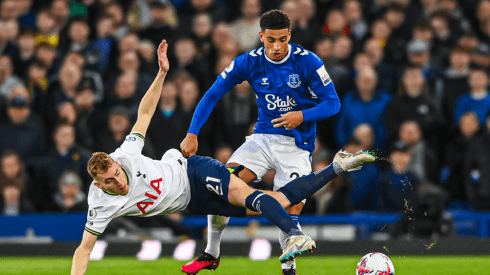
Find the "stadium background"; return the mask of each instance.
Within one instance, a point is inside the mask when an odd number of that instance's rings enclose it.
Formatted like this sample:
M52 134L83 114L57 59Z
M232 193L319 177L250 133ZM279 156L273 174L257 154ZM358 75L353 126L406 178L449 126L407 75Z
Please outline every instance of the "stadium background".
M158 158L169 148L178 148L187 131L196 104L224 68L238 55L260 46L258 20L263 12L275 8L286 11L292 20L292 41L317 54L324 62L342 102L341 113L317 125L317 149L311 158L314 171L328 165L336 151L342 148L352 152L360 149L373 151L384 160L338 178L332 188L324 188L308 200L301 222L322 243L340 242L337 250L320 250L326 254L361 254L375 250L403 254L488 254L490 191L490 98L487 89L490 60L490 1L468 0L244 0L240 1L212 0L2 0L0 6L0 191L0 254L5 256L26 255L67 255L81 238L87 210L86 193L91 182L85 166L93 151L111 152L119 146L135 121L139 101L149 86L157 69L155 48L164 37L169 43L170 73L164 86L159 108L151 123L143 152L149 157ZM251 131L257 115L255 96L245 82L230 91L219 103L200 133L198 154L212 156L224 162ZM186 212L148 219L120 218L112 222L101 240L117 244L123 240L141 246L141 241L151 239L175 246L182 240L197 240L197 249L203 249L205 219ZM246 256L254 239L267 239L277 253L276 230L260 219L232 219L223 243L232 244L227 252L232 253L240 243ZM270 189L273 171L254 186ZM18 243L37 244L28 249ZM479 246L465 238L479 239Z

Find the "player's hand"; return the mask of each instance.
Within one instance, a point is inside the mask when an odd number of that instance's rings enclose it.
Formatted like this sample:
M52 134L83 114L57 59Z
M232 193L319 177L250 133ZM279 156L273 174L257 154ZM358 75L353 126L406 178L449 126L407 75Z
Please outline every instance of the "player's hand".
M157 52L158 59L160 70L165 73L167 73L169 69L169 63L167 55L168 43L167 45L166 40L162 40L162 41L159 46Z
M191 157L191 156L196 154L198 148L198 144L197 135L191 133L187 133L186 137L185 137L180 146L182 154L186 157Z
M299 126L303 121L303 112L301 111L292 111L294 112L289 112L285 114L281 114L281 117L273 120L270 122L274 124L273 126L274 128L285 127L287 131L288 130L291 130Z

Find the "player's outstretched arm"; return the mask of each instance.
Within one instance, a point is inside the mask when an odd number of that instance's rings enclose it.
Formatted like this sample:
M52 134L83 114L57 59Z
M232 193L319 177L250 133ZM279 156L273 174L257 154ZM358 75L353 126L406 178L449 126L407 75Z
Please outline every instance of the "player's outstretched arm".
M138 117L136 122L132 129L132 132L137 132L143 135L147 135L146 134L149 124L158 104L160 98L162 86L166 76L169 69L169 64L167 56L167 51L168 45L164 39L159 46L157 52L159 64L159 70L152 84L142 99L138 111Z
M76 275L83 274L86 272L90 257L90 254L93 249L97 239L97 236L90 233L84 230L82 241L80 245L76 250L74 254L71 271L71 275Z

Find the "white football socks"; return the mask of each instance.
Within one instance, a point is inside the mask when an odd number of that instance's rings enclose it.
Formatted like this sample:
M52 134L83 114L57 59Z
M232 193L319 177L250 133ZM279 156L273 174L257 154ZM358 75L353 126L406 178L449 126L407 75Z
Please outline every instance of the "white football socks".
M215 215L208 215L208 230L207 235L208 237L205 252L212 255L213 257L218 258L220 254L220 245L223 231L228 223L230 219L230 217L219 216Z

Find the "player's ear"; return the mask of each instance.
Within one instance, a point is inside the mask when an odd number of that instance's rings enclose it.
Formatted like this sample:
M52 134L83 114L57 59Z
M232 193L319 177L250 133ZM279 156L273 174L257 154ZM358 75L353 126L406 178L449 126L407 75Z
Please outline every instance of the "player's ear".
M259 33L259 34L261 42L264 43L264 34L261 30Z

